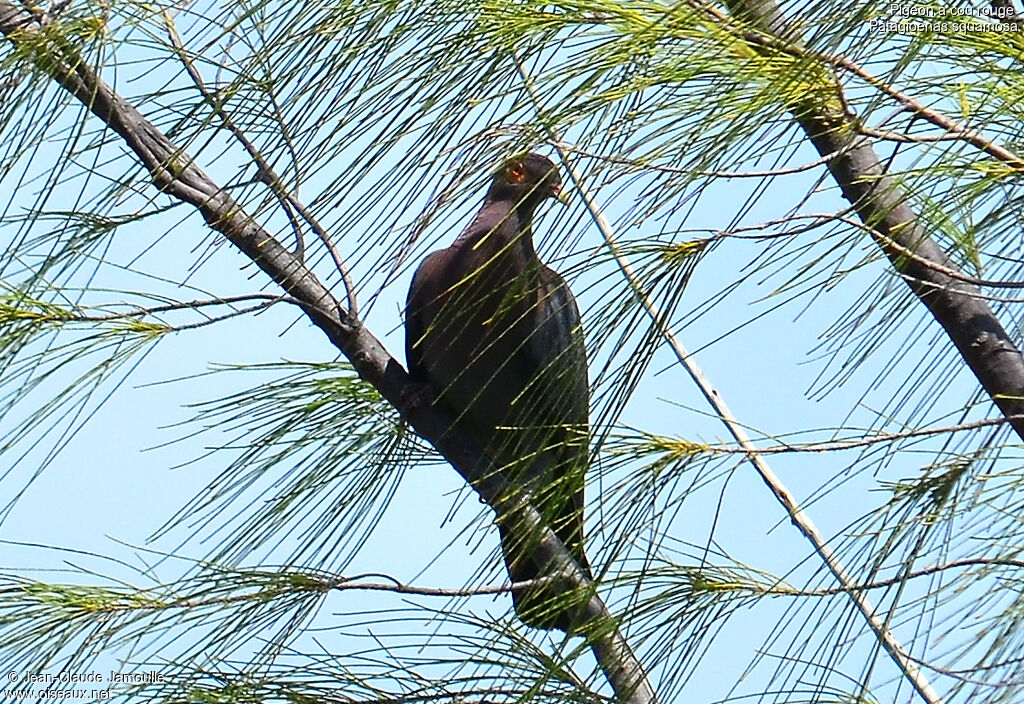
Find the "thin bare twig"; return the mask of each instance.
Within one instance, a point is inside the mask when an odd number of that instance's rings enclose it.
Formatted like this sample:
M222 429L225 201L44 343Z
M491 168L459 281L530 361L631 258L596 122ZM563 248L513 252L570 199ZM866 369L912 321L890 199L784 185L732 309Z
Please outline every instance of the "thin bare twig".
M767 170L737 171L720 170L708 171L654 164L634 159L598 153L583 149L572 143L545 137L544 143L560 150L607 163L628 166L638 170L677 175L728 178L767 178L783 175L788 175L805 172L826 164L841 155L842 150L798 166ZM492 136L507 135L520 135L525 131L514 124L490 127L471 137L470 141Z
M865 590L891 587L909 580L931 575L953 569L988 566L1004 566L1024 569L1024 561L1010 558L965 558L922 568L903 574L899 574L891 578L853 586L852 589ZM837 588L814 590L797 590L796 594L810 596L830 596L847 591L846 587L835 587Z
M278 174L229 116L223 106L206 87L201 75L189 58L169 14L165 11L163 15L172 47L207 104L222 121L224 125L243 146L257 165L260 180L267 185L283 205L290 219L292 215L288 207L295 209L309 225L327 249L341 277L346 292L347 306L347 316L354 320L358 319L358 307L355 295L355 288L347 269L329 235L316 218L293 193L288 192ZM298 227L296 256L302 259L304 254L304 244Z
M1024 289L1024 282L996 280L971 276L921 256L876 229L846 215L854 208L849 207L835 213L799 213L754 224L737 227L727 230L705 228L697 231L706 231L712 233L708 240L738 239L767 240L794 236L815 230L828 222L841 222L868 233L882 245L926 268L955 280L981 287L1015 289ZM986 301L997 301L1003 303L1024 303L1024 297L1002 297L967 291L958 291L959 295ZM813 220L809 224L775 233L750 235L741 233L766 229L778 225L806 219ZM892 274L910 282L925 284L936 290L947 290L949 286L944 286L912 276L902 271L892 270ZM1010 414L1014 418L1024 418L1017 414Z
M858 131L863 135L886 141L902 143L936 143L954 141L962 141L967 134L963 132L953 132L944 134L932 135L913 135L885 130L878 129L867 125L858 125Z
M755 450L761 455L776 454L815 453L844 451L904 440L969 431L1006 424L1011 420L1001 416L997 418L988 418L955 425L891 433L878 431L874 436L854 439L812 443L779 443L774 445L759 447ZM721 444L702 444L680 439L652 436L654 441L671 447L676 444L695 452L723 455L740 454L747 454L751 451L745 446L733 446Z
M873 227L849 217L838 214L833 219L858 228L866 232L880 242L882 246L887 247L901 255L933 271L940 273L953 279L981 287L1013 289L1024 289L1024 282L991 280L968 275L954 269L946 267L919 255Z
M707 171L648 164L641 161L608 155L600 154L581 149L573 144L557 140L548 140L547 143L558 150L610 163L628 166L638 169L657 172L690 176L725 178L770 178L778 176L802 173L826 164L831 160L841 155L840 151L807 163L792 167L767 170L735 171L721 170Z
M216 596L196 599L188 598L167 599L163 598L146 599L145 591L131 593L132 597L123 601L112 600L94 610L107 613L114 612L165 611L171 609L195 609L251 602L263 603L274 597L289 597L301 593L323 594L332 591L380 591L408 595L440 597L448 598L499 595L544 585L558 580L550 577L492 586L473 588L458 588L424 587L408 585L395 580L387 582L368 582L358 581L358 577L351 578L342 576L327 578L302 573L294 574L282 573L276 576L294 577L293 581L284 586L276 582L272 584L259 586L247 591L226 596Z
M256 293L258 294L244 294L217 299L207 299L173 303L150 307L140 307L130 311L99 314L85 314L61 308L59 312L37 312L20 308L15 314L19 319L43 322L76 323L107 323L128 320L135 320L160 313L187 310L199 312L203 307L221 306L256 300L262 302L249 306L235 309L227 313L208 317L204 320L182 325L159 324L168 332L175 332L205 327L218 322L254 312L267 309L277 303L286 302L302 306L301 302L288 296Z

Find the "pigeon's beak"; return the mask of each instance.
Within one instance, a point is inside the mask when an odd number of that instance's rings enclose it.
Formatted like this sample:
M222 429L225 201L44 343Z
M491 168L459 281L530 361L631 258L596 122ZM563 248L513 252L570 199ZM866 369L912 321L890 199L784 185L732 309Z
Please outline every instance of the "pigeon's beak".
M563 191L560 184L553 184L550 188L551 194L557 201L563 205L569 205L569 192Z

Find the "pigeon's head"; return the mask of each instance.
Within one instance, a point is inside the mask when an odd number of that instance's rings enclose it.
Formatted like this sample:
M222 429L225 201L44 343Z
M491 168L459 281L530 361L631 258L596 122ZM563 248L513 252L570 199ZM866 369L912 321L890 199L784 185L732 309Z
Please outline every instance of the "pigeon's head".
M545 156L535 153L528 153L507 160L494 176L488 195L490 199L512 200L517 203L528 203L534 207L546 198L560 199L562 183L556 166Z

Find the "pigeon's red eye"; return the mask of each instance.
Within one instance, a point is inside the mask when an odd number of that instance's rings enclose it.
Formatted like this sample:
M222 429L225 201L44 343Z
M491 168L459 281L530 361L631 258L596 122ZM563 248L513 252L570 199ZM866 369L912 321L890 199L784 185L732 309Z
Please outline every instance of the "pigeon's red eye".
M520 183L524 181L526 177L526 172L522 164L515 164L509 168L508 173L509 180L514 183Z

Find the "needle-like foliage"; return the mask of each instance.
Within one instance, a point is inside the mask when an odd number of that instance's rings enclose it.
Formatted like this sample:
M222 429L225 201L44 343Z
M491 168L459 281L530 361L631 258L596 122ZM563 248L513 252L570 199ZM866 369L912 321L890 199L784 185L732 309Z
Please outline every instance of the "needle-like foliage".
M453 0L309 3L249 0L214 3L59 1L42 4L0 2L0 522L25 520L18 511L56 465L102 472L81 444L125 426L146 438L117 459L193 482L195 496L152 516L127 541L152 540L146 548L28 550L69 565L33 574L14 563L28 545L0 542L0 660L22 674L103 668L160 675L109 684L124 702L736 702L1019 701L1024 678L1021 440L1024 435L1024 360L1021 356L1024 21L1005 0L985 4L623 0ZM538 513L503 488L500 467L473 475L474 448L410 400L417 393L378 339L399 350L400 305L417 262L462 231L497 163L529 148L556 160L570 207L539 210L533 233L541 259L564 275L582 306L591 388L586 550L595 578L591 584L553 533L538 541L576 593L592 596L580 634L546 637L517 622L501 579L494 516L527 528ZM106 413L125 394L145 400L129 423ZM149 416L166 393L187 406L167 422ZM10 678L0 696L29 685Z

